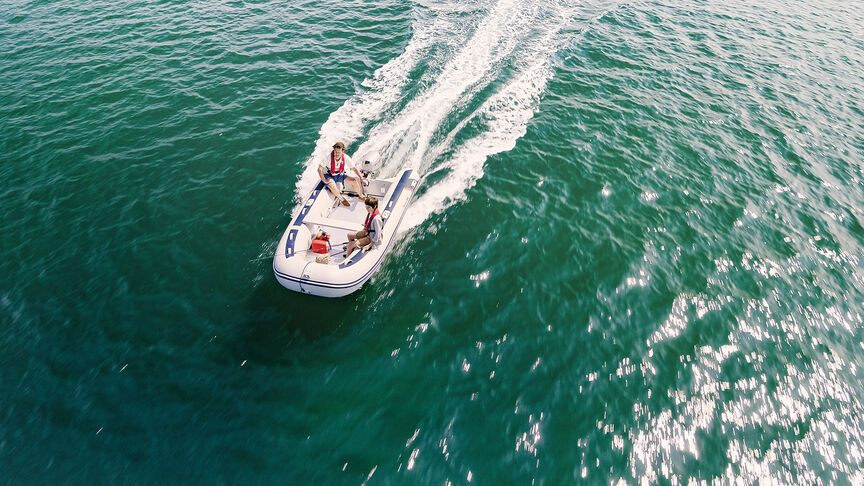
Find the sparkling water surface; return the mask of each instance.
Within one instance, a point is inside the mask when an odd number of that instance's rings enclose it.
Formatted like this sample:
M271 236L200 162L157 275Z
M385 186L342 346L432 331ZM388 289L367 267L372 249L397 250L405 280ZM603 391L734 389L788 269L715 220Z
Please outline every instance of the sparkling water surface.
M13 1L0 4L0 249L0 482L7 484L123 483L386 484L856 484L864 482L864 316L864 3L844 2L436 0L311 1ZM385 176L413 166L424 178L394 250L363 290L337 301L295 294L280 287L271 273L271 254L298 203L315 183L314 163L339 139L358 160L371 159Z

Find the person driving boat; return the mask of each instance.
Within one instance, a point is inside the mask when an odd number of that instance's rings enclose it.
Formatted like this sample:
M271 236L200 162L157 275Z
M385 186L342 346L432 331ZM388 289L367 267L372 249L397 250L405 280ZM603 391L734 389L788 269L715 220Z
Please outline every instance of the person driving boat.
M353 161L345 152L345 145L341 141L333 145L333 149L327 159L322 160L318 168L318 175L322 182L326 185L333 196L341 201L344 206L349 206L350 204L338 188L337 183L343 183L347 181L353 185L360 199L364 201L366 197L363 190L363 186L367 182L358 169L354 166ZM353 171L356 175L356 177L349 175L349 170Z

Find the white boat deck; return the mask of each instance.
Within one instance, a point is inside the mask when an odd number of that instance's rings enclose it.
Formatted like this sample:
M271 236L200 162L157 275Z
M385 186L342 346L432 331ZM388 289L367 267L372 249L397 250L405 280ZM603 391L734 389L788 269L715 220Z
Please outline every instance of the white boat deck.
M368 214L365 208L365 203L359 199L354 191L343 191L343 194L349 202L351 206L345 206L331 195L325 187L323 193L315 203L303 221L310 229L310 233L314 235L320 231L324 231L330 235L331 251L330 250L331 264L338 264L344 261L342 247L347 241L349 232L356 232L362 230L365 219ZM373 181L366 189L367 195L375 196L380 201L384 198L392 183L384 181ZM305 259L313 260L319 255L308 251Z
M364 189L367 194L377 197L384 222L380 243L367 251L356 250L348 260L343 256L348 233L361 230L368 215L365 204L351 191L343 191L350 206L343 206L320 182L316 187L283 235L274 255L274 272L281 285L295 291L328 297L341 297L359 289L380 266L393 241L398 226L410 201L418 181L411 177L413 169L405 169L391 178L374 180ZM321 255L310 251L310 240L320 231L328 232L330 246L328 262L316 262Z

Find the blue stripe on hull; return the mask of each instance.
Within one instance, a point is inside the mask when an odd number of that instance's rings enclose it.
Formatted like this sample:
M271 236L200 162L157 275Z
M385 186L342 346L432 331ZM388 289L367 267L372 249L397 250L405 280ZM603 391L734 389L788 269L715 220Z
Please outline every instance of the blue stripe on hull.
M289 281L298 283L300 285L307 285L338 290L343 290L365 282L379 267L394 241L396 230L401 223L407 210L407 201L405 211L403 211L387 245L378 260L373 264L372 268L359 278L347 284L334 284L291 276L278 271L275 266L274 261L273 270L275 275ZM387 207L392 208L398 200L405 188L412 187L416 184L416 180L411 179L410 174L414 171L408 170L403 175L396 187L389 201ZM364 253L347 265L340 265L339 268L345 268L355 263L368 254ZM302 218L308 210L307 206L302 213L298 215L298 219L302 224ZM412 190L408 203L413 195ZM323 183L319 183L319 187L323 187Z
M413 170L406 170L403 174L385 207L384 212L392 211L392 209L398 201L404 189L412 184L412 179L409 178ZM347 263L343 263L339 265L339 268L347 268L362 260L362 258L366 256L365 252L358 258L353 259ZM383 220L382 229L392 213L388 213L387 219ZM407 202L406 204L406 212L407 210ZM401 224L401 216L399 221ZM404 216L404 211L401 215ZM394 229L394 236L395 234L395 227Z

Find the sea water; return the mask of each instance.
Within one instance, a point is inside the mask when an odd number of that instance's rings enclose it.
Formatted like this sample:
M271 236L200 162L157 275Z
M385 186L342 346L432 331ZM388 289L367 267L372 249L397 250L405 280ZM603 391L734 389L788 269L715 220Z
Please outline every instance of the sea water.
M860 2L418 0L324 1L12 1L0 4L0 249L0 481L4 484L118 483L307 484L854 484L864 482L864 390L862 386L864 195L864 8ZM316 181L315 166L337 140L386 176L410 166L423 178L392 253L362 291L331 301L292 293L277 284L270 265L278 238Z

